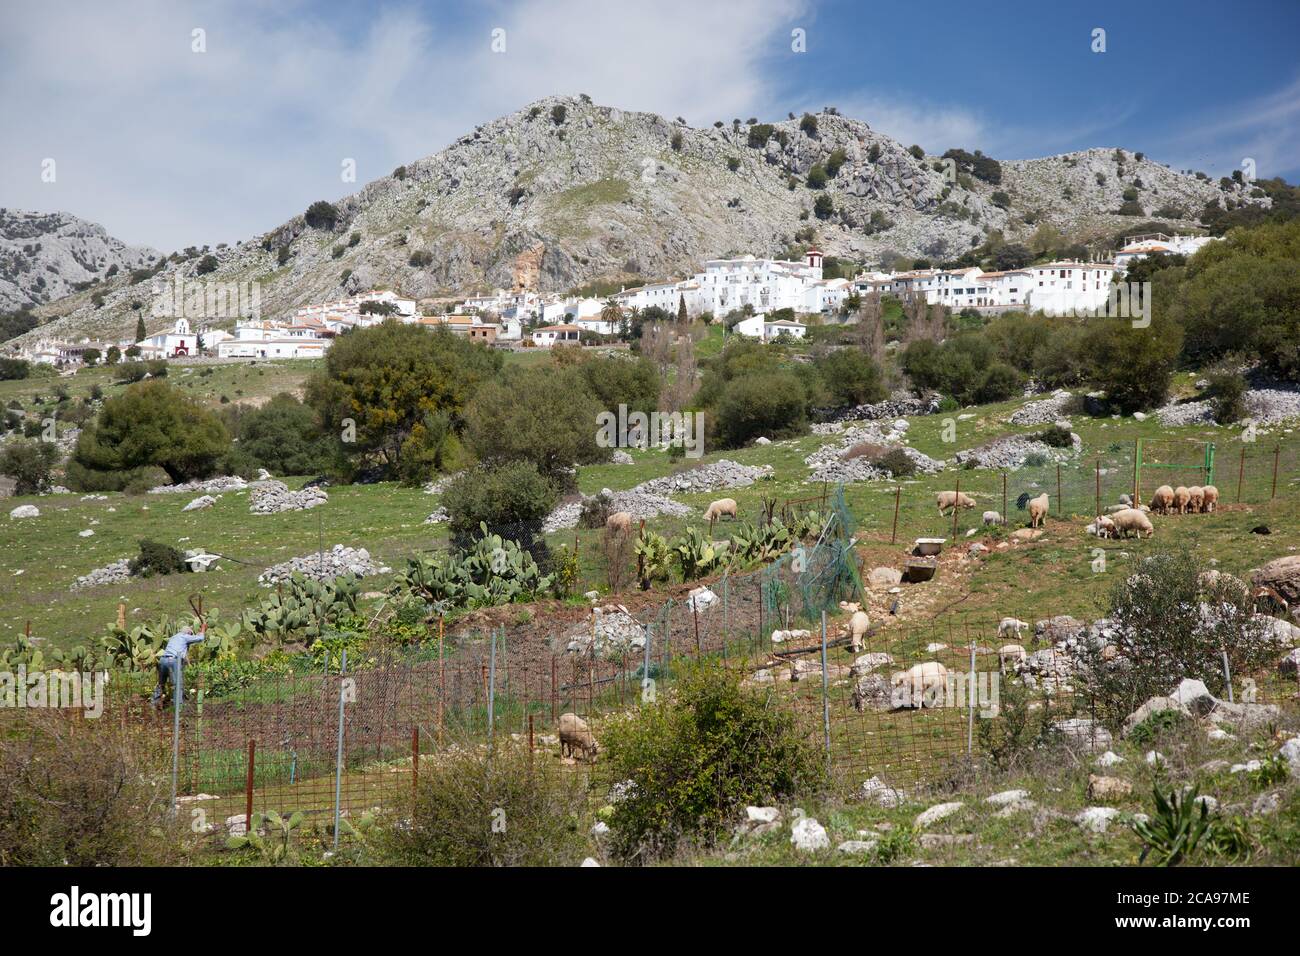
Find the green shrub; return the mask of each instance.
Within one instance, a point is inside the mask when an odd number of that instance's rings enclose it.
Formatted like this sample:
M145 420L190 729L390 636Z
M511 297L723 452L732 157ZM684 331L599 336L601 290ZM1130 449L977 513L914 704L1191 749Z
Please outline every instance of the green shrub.
M837 406L866 404L880 401L888 395L880 368L870 357L863 353L852 349L840 349L828 354L815 362L831 399Z
M1248 412L1244 397L1248 387L1243 377L1233 371L1224 370L1208 376L1208 393L1212 402L1212 414L1217 423L1226 425L1235 423L1245 418Z
M906 453L902 448L893 448L877 459L876 464L889 472L891 476L895 478L908 477L914 475L917 470L916 463Z
M147 466L159 466L176 482L207 477L230 445L230 437L220 420L192 398L159 380L131 384L122 394L105 401L96 421L81 432L67 476L79 490L91 490L86 484L96 482L92 474L97 474L109 488L123 488L131 471Z
M1116 665L1096 643L1083 642L1079 692L1091 702L1099 718L1116 728L1149 697L1170 694L1183 678L1200 679L1215 696L1224 695L1223 655L1226 651L1232 675L1248 676L1270 667L1280 650L1269 628L1254 616L1251 595L1225 580L1203 587L1199 579L1201 567L1192 551L1155 551L1113 585L1106 617L1111 621Z
M188 815L171 816L166 786L170 754L157 735L109 720L71 720L59 711L28 709L14 713L17 723L0 736L0 866L82 867L155 866L181 863L189 852Z
M611 779L622 781L609 818L612 850L626 861L649 861L672 853L682 840L708 846L734 824L746 805L764 805L809 795L823 783L821 762L815 749L800 734L790 711L774 706L771 691L752 691L740 686L740 677L713 663L691 664L670 691L631 714L612 720L601 735Z
M773 438L800 433L806 425L806 393L802 382L791 372L773 371L735 379L728 382L717 407L715 422L719 440L726 447L739 447L761 435Z
M558 501L558 493L553 482L539 473L535 466L525 461L514 461L497 467L478 467L460 475L447 486L442 495L442 503L450 514L450 529L453 539L469 539L484 523L490 530L507 531L512 538L520 536L513 530L520 525L539 526Z
M489 751L478 748L453 749L423 763L409 823L378 831L373 840L378 855L399 865L452 867L575 866L590 852L584 826L586 805L582 778L575 773L557 772L527 752L527 745L504 743Z
M48 489L51 483L51 473L59 458L57 446L53 443L41 441L19 441L6 444L0 452L0 473L16 479L15 495L34 495Z
M1182 736L1192 722L1188 716L1176 710L1160 710L1153 713L1129 730L1128 739L1135 746L1144 747L1154 743L1166 736Z
M1071 448L1073 443L1070 428L1054 424L1031 437L1052 447L1061 448Z
M144 539L139 542L139 554L130 561L130 574L147 578L155 574L165 575L182 572L188 569L181 552L176 548L148 539Z

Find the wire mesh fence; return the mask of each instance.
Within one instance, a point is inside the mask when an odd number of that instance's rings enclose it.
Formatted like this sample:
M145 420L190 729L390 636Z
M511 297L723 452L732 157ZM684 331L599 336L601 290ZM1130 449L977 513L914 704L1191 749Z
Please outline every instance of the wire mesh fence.
M406 807L419 780L420 766L449 752L515 741L547 766L585 772L598 780L609 771L599 759L588 765L584 753L566 754L557 726L566 713L584 718L598 740L604 722L645 700L648 687L664 693L692 660L716 660L791 714L810 744L824 751L830 776L844 789L855 789L872 776L903 787L937 781L957 762L989 754L1005 731L1008 698L1029 689L1036 707L1065 733L1106 741L1093 704L1072 684L1078 664L1049 621L1008 632L1004 620L949 616L867 632L857 647L846 628L824 624L826 614L864 595L852 545L859 526L840 488L815 505L827 519L819 535L755 571L723 574L681 596L634 611L599 603L580 623L522 635L509 625L462 629L453 635L436 626L419 646L366 649L349 663L330 653L246 681L196 672L185 677L182 707L149 705L149 674L114 680L105 691L104 718L142 728L176 750L176 792L218 824L269 809L357 813L376 807ZM1297 672L1233 675L1226 682L1237 700L1283 703L1297 699ZM1281 452L1251 448L1237 457L1244 494L1273 493L1272 470L1283 465ZM1093 469L1093 496L1130 488L1114 459ZM1083 501L1085 471L1061 468L1059 497ZM1002 494L1002 475L975 476L977 494ZM1040 483L1057 477L1053 465L1017 477Z

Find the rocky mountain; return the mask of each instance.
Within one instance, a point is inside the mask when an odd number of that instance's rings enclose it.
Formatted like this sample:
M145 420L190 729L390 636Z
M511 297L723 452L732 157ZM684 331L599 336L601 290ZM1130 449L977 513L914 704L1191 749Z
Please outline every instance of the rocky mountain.
M170 288L178 272L186 278L259 283L262 315L278 316L299 305L374 287L389 287L415 299L521 286L559 292L600 280L615 286L689 274L707 258L733 253L778 254L797 243L815 242L826 253L870 266L894 256L952 259L999 230L1007 241L1025 241L1045 227L1074 242L1112 236L1158 211L1180 227L1190 227L1207 201L1254 202L1237 183L1226 186L1169 169L1138 154L1110 148L1002 164L964 152L951 162L905 146L863 122L832 111L770 124L728 123L698 130L660 116L592 104L584 98L550 97L479 127L436 154L407 164L355 193L235 246L173 257L151 281L119 275L97 287L99 304L88 289L40 310L58 329L125 333L135 326L134 308L147 307L151 286Z
M53 302L101 280L142 267L160 258L160 254L153 249L129 246L108 234L103 227L65 213L40 213L0 208L0 312Z

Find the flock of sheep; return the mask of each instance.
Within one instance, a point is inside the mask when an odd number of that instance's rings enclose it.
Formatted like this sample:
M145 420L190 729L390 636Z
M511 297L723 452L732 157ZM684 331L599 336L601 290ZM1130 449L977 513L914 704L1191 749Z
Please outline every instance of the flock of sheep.
M1153 494L1150 506L1135 504L1129 494L1121 495L1120 504L1110 506L1105 515L1099 515L1087 528L1088 533L1101 537L1151 536L1155 531L1149 515L1153 513L1166 515L1171 514L1211 513L1217 508L1219 490L1212 485L1190 487L1162 485ZM1050 509L1049 494L1044 492L1035 497L1023 493L1017 501L1018 508L1029 511L1031 529L1041 527ZM973 508L976 503L973 497L959 491L941 491L935 496L940 515L950 514L958 508ZM1004 523L1002 516L997 511L985 511L982 522L987 525Z

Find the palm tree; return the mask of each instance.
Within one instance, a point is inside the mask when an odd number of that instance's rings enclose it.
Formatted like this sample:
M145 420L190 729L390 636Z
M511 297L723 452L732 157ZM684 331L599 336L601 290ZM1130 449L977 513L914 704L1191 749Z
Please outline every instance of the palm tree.
M600 314L601 320L610 324L611 328L621 331L624 320L623 312L620 306L614 299L611 298L606 300Z

